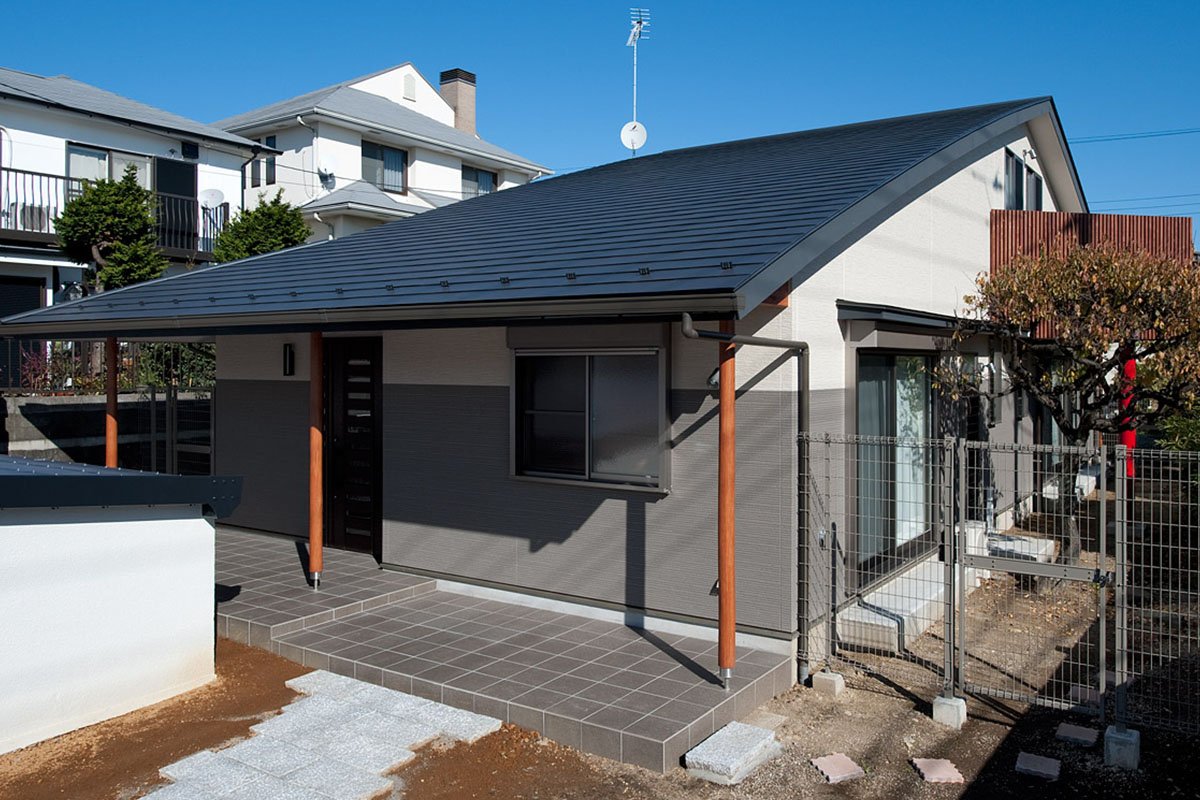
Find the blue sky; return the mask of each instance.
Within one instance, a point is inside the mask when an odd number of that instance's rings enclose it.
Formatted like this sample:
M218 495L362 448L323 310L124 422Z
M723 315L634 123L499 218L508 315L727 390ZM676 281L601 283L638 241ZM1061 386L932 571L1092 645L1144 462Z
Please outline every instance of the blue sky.
M1195 31L1200 28L1200 3L1190 0L925 3L863 2L717 3L654 0L650 36L639 49L639 118L650 132L645 152L1036 95L1054 95L1068 138L1200 128L1200 61L1195 54ZM132 98L207 122L409 60L435 84L440 70L459 67L478 73L478 129L485 138L563 172L627 157L617 134L631 114L631 50L625 47L629 5L608 0L411 2L246 4L110 3L101 12L95 4L65 0L55 5L53 19L38 3L15 4L5 10L5 27L22 35L6 37L2 65L42 74L65 74ZM1072 145L1092 210L1192 216L1200 221L1200 133Z

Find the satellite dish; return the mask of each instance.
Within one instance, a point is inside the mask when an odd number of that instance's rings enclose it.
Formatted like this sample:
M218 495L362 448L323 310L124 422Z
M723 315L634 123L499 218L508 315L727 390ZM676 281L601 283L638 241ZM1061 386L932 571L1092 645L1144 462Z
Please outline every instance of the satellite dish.
M224 195L219 189L211 188L199 192L198 198L204 208L214 208L221 205L224 201Z
M620 137L623 144L629 149L635 151L640 148L645 144L647 137L646 128L640 123L635 120L628 123L621 129Z

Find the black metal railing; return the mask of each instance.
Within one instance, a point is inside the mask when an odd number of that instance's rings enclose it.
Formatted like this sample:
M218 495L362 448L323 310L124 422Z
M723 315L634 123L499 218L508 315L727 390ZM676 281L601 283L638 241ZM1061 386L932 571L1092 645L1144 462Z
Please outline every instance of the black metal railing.
M0 231L51 236L55 234L54 220L61 214L66 203L82 191L83 181L66 177L3 167L0 171ZM216 237L230 218L229 203L224 203L210 208L202 206L197 198L156 192L155 199L157 238L161 247L178 251L208 253L212 251Z
M82 190L82 182L77 179L3 167L0 171L0 229L27 234L40 234L51 235L55 233L54 220L62 211L67 202Z

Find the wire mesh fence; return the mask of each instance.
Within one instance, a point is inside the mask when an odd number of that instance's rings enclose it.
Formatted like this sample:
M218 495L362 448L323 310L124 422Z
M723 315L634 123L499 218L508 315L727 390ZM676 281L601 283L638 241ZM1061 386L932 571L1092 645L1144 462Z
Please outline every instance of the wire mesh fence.
M1114 472L1123 478L1118 498L1122 511L1117 528L1124 531L1116 551L1116 598L1111 613L1115 629L1115 658L1106 675L1115 690L1118 716L1133 724L1200 734L1200 562L1200 453L1140 449L1118 452Z
M912 694L967 693L1077 711L1170 730L1200 733L1200 699L1193 693L1200 675L1200 453L978 442L964 440L802 435L800 486L800 656L806 669L830 668L873 687L882 686Z

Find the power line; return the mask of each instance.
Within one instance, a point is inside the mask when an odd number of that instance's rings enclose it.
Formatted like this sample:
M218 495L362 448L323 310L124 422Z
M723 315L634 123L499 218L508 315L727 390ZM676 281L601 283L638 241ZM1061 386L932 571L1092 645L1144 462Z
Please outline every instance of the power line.
M1130 133L1092 136L1067 139L1072 144L1083 144L1141 139L1194 134L1200 133L1200 128L1179 129Z
M1107 204L1125 202L1138 202L1165 199L1200 197L1200 193L1187 193L1183 194L1178 194L1140 197L1130 198L1090 201L1091 204Z

